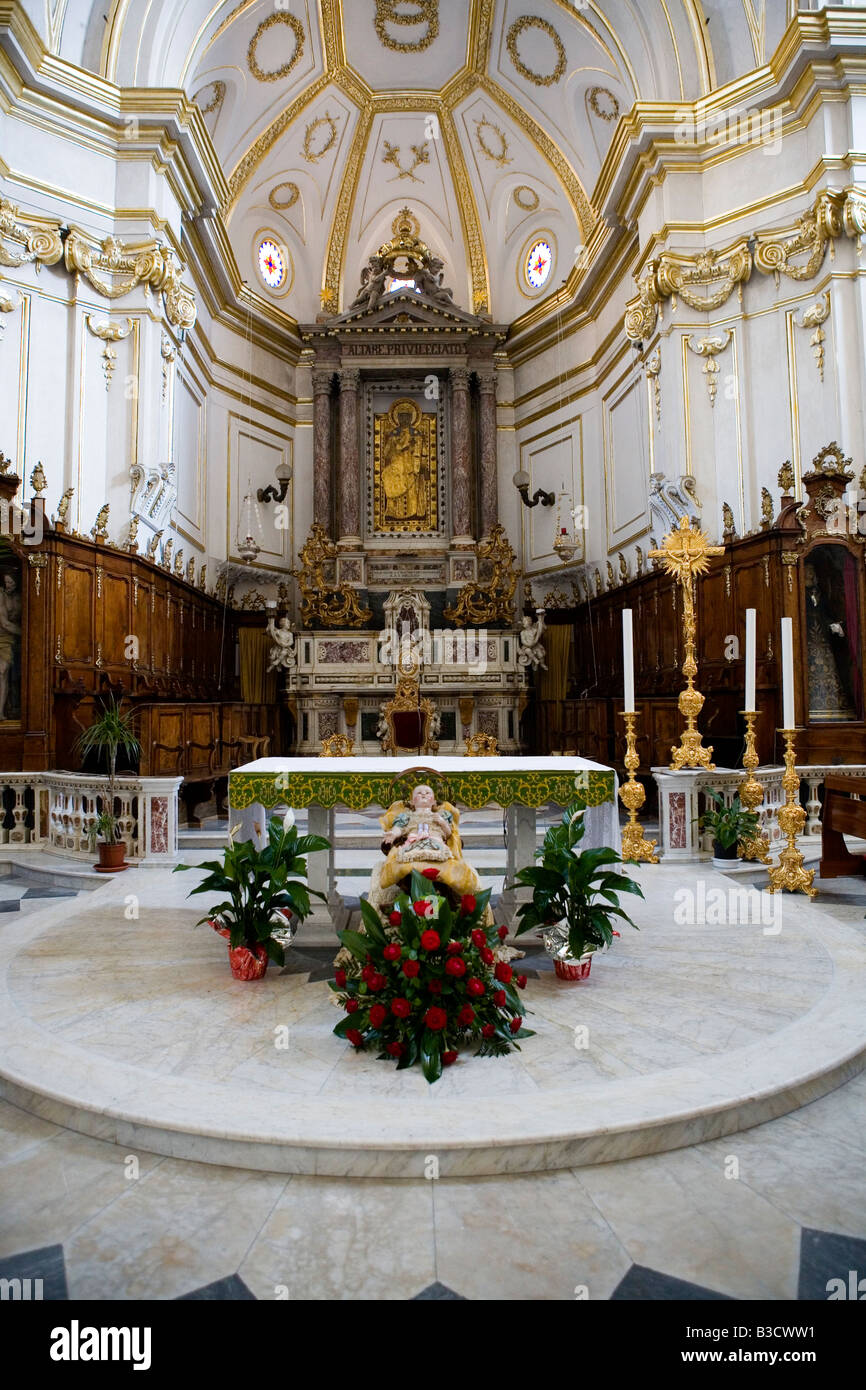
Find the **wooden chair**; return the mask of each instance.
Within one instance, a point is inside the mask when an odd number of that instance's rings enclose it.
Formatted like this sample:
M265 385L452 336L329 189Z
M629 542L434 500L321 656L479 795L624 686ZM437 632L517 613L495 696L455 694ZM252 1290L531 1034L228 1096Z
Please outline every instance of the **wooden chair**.
M844 839L844 833L861 838L866 837L866 800L853 800L853 796L866 797L866 778L829 773L824 780L825 797L822 814L822 854L819 873L822 878L860 874L866 871L866 855L849 852Z
M476 732L467 738L464 756L471 757L499 756L498 745L496 737L488 733L482 732Z
M319 757L354 757L354 740L345 734L335 733L322 740L322 747Z
M388 731L382 741L382 751L390 756L402 751L430 754L438 752L439 744L431 735L430 730L434 709L431 701L420 694L420 682L416 674L400 671L398 675L397 689L393 698L384 704L382 712Z

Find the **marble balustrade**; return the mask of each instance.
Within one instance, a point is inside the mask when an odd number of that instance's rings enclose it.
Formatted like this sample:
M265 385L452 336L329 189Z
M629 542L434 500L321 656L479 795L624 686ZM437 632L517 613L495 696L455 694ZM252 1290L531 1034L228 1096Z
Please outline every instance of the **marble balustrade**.
M75 858L93 859L94 851L90 835L107 795L108 782L104 776L58 772L0 772L0 792L4 812L0 826L0 845L15 845ZM177 777L120 777L116 779L115 809L120 836L126 847L126 857L138 863L172 863L177 856L178 794L182 779Z

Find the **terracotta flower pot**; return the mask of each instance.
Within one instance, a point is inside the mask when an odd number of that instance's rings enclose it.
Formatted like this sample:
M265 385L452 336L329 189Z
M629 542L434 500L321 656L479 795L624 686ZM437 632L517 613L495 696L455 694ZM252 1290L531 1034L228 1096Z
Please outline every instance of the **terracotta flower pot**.
M592 961L591 954L577 960L554 958L554 967L557 978L572 982L589 979Z
M128 867L125 861L126 847L124 842L110 843L101 842L98 844L99 862L94 866L97 872L108 873L124 870Z

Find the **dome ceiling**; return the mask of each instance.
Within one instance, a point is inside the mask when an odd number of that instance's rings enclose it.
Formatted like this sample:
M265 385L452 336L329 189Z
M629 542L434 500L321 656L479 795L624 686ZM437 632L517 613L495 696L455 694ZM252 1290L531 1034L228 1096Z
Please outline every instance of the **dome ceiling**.
M627 0L536 0L530 11L525 0L284 0L184 0L115 0L107 17L103 4L59 40L60 51L122 85L182 87L199 103L231 190L224 212L241 273L260 294L273 295L299 321L342 309L354 297L366 259L389 237L396 212L409 205L420 224L422 237L445 263L445 279L463 307L510 322L565 281L593 225L592 191L619 117L637 100L692 100L732 74L717 72L710 32L726 70L756 67L784 23L786 0ZM262 278L257 248L269 236L285 250L286 276L276 289ZM527 250L538 239L549 248L552 265L544 286L532 287L525 274Z

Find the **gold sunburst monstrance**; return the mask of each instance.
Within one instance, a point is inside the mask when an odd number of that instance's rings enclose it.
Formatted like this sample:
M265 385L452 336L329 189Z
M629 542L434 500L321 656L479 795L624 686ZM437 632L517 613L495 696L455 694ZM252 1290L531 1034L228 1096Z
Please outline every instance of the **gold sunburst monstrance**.
M679 747L672 747L671 771L700 767L713 769L712 746L705 748L697 724L697 719L706 698L693 685L698 670L696 656L696 621L694 597L694 579L708 571L710 557L723 554L724 547L711 545L707 536L699 527L693 526L688 516L682 516L678 527L665 537L660 548L649 552L649 558L660 560L665 571L677 579L682 588L685 653L682 670L687 686L679 695L678 707L686 722Z

